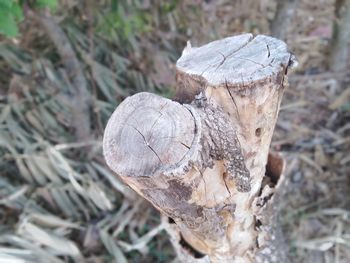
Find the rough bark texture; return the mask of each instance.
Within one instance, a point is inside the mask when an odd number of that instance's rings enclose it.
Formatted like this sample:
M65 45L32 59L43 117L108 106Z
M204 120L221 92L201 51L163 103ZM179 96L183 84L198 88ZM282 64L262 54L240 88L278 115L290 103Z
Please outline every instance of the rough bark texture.
M246 34L213 42L199 48L193 48L188 45L177 63L177 79L178 85L177 102L147 93L140 93L125 100L113 114L106 127L103 145L104 153L107 163L125 182L167 216L173 219L180 232L177 236L172 232L172 243L182 240L201 254L209 256L211 262L276 262L287 261L280 232L276 225L275 208L275 190L282 182L283 163L278 157L271 155L267 176L265 169L268 159L269 147L277 117L283 91L287 84L285 77L288 66L293 64L294 59L282 41L270 37ZM208 262L208 257L198 258L187 256L191 252L187 251L183 260L190 262ZM181 248L175 245L175 249L181 254Z
M286 245L279 218L280 204L282 203L280 200L284 195L286 188L286 181L284 175L285 164L283 158L279 155L270 153L268 157L268 162L266 166L266 170L261 189L262 190L258 197L254 201L254 206L259 207L260 211L256 211L256 220L255 225L259 234L258 235L258 239L259 249L256 253L255 262L259 263L282 262L289 262L289 247Z

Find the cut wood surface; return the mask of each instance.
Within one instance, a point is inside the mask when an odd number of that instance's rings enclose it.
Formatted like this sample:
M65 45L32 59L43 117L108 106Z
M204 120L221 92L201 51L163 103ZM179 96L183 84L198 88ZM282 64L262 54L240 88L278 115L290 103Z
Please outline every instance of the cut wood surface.
M179 167L186 159L185 157L191 146L195 135L195 124L191 113L182 105L149 93L140 93L131 97L127 98L113 114L106 128L104 140L109 142L109 151L105 151L107 161L111 168L121 176L130 176L141 177L152 176L157 173L161 173Z
M259 35L255 37L251 34L245 34L237 36L229 37L222 40L215 41L198 48L194 47L192 48L190 44L185 48L181 57L176 63L178 73L183 72L204 80L211 86L224 85L232 86L239 85L247 85L254 82L274 77L281 73L281 65L287 66L291 55L286 49L286 44L282 41L267 36Z
M198 48L192 48L189 43L177 63L177 89L176 102L148 93L140 93L125 100L116 110L109 121L105 131L103 146L106 162L124 181L163 213L174 220L181 234L181 238L194 249L204 255L208 255L211 262L279 262L287 260L275 214L276 206L274 192L283 183L282 173L283 162L275 156L266 174L270 143L279 109L283 91L287 84L286 78L287 68L295 62L294 58L287 50L285 43L276 39L261 35L254 37L250 33L218 40ZM197 258L187 258L189 262L196 262Z

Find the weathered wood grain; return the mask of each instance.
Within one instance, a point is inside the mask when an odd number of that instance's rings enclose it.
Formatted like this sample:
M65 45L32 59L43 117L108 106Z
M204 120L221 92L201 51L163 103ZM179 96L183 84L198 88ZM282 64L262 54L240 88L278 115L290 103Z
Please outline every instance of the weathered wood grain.
M293 55L289 52L284 42L271 37L261 35L254 37L250 34L244 34L239 36L222 39L194 49L189 44L185 49L181 57L177 62L177 74L178 88L176 99L181 102L188 102L194 100L196 94L203 93L206 98L220 106L227 115L235 128L245 163L250 175L250 192L242 193L231 201L236 204L234 224L235 228L227 235L230 236L229 247L234 248L234 252L217 254L211 253L216 262L232 262L232 258L237 262L254 262L253 258L266 239L273 239L273 233L266 233L266 231L257 231L256 221L260 214L268 213L261 207L255 207L254 205L262 193L269 148L284 89L287 85L286 75L289 67L297 64ZM283 260L278 253L277 262ZM274 262L272 258L274 250L272 248L271 262Z
M210 86L245 86L257 83L266 80L277 78L281 72L281 66L286 67L291 59L291 54L287 51L287 47L284 42L271 37L260 35L255 37L251 34L244 34L237 36L229 37L224 39L215 41L198 48L189 45L185 48L181 57L177 62L176 66L179 73L183 72L195 78L202 79Z
M270 143L277 118L282 95L287 83L286 76L288 67L295 63L294 56L289 53L284 42L267 36L259 36L253 37L250 33L215 41L201 47L193 48L188 44L177 64L177 75L178 89L176 97L177 102L147 93L137 94L125 100L114 112L106 128L103 145L105 158L108 164L124 181L166 215L174 220L184 240L196 250L209 257L211 262L287 262L287 257L280 245L283 241L279 234L274 214L276 208L274 194L283 179L281 165L272 167L266 172ZM195 258L189 258L185 252L189 262L196 262Z
M118 175L123 176L146 177L169 170L173 167L178 168L185 159L184 159L192 144L195 132L195 124L191 112L186 108L180 104L149 93L140 93L124 100L111 117L105 130L104 139L104 154L108 164Z

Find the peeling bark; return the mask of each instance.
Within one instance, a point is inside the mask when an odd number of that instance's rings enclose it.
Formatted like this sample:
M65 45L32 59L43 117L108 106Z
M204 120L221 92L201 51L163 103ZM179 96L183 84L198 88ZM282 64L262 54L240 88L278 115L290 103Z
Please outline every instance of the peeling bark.
M217 41L198 48L186 47L177 64L177 79L178 83L177 102L147 93L139 93L125 100L114 112L106 127L103 144L104 154L108 165L130 186L177 224L172 226L171 234L173 243L181 240L203 255L208 255L211 262L288 262L276 218L276 190L282 182L283 161L271 155L267 176L265 168L267 164L270 144L279 109L283 91L287 84L285 76L287 68L295 61L283 42L270 37L246 34ZM206 262L207 258L198 259L188 256L190 250L175 244L175 248L178 253L185 253L184 262ZM177 226L180 233L174 234Z

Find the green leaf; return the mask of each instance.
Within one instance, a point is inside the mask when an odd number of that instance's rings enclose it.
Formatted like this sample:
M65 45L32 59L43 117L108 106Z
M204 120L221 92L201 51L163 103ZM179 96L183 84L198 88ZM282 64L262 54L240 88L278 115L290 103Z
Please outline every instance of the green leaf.
M0 32L8 37L16 37L18 34L18 29L17 24L14 17L10 14L2 14L2 12L0 12Z
M57 0L37 0L36 2L36 6L40 8L44 8L47 7L51 9L51 10L56 9L57 5Z
M13 16L14 16L17 21L17 22L21 22L24 18L22 9L20 5L18 4L14 4L13 6L12 4L11 12Z
M9 9L14 5L12 4L17 4L17 1L11 0L0 0L0 6L1 10L8 9Z
M0 0L0 32L8 37L14 37L18 35L18 28L17 23L23 20L23 14L22 9L17 0Z
M117 12L118 10L118 0L111 0L111 11L113 12Z

